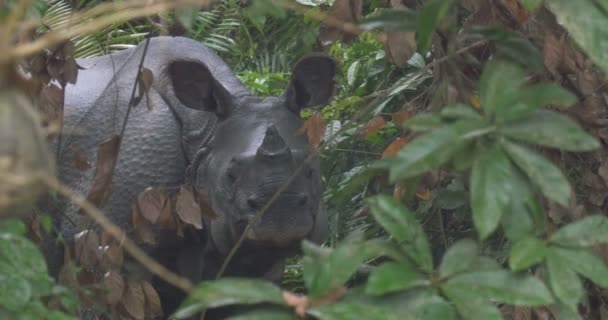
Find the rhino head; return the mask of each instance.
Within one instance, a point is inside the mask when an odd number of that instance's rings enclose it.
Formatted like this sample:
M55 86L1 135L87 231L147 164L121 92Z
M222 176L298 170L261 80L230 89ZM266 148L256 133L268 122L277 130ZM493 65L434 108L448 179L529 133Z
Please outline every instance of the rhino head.
M289 86L281 96L262 98L240 89L235 89L224 80L215 78L207 66L196 62L176 62L169 66L169 73L176 96L186 107L215 113L218 120L204 157L195 170L194 184L198 191L205 193L217 217L208 222L212 242L220 253L226 254L242 234L247 224L252 222L252 227L246 236L244 247L270 248L271 252L291 252L297 248L301 240L308 239L317 242L323 241L327 234L327 219L322 203L322 187L318 157L309 157L312 150L305 135L296 133L303 123L300 113L301 108L327 103L333 93L334 77L337 67L333 59L324 55L312 55L301 60L295 65ZM252 221L257 212L267 205L275 193L289 181L291 181L271 204L260 220ZM301 165L300 171L292 177Z

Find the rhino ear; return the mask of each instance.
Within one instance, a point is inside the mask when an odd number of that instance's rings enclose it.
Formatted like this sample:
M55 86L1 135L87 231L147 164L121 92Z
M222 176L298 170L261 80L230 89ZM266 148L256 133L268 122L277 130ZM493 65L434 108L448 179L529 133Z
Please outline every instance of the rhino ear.
M228 91L215 79L207 67L203 64L199 62L187 61L177 61L170 64L168 68L168 73L172 83L175 94L180 101L186 106L193 109L213 112L220 118L224 118L228 116L232 110L232 97Z
M315 106L327 103L333 95L334 87L334 78L337 68L337 64L335 60L329 56L322 54L315 54L301 59L294 67L291 80L285 94L287 98L287 106L293 111L298 113L302 108Z

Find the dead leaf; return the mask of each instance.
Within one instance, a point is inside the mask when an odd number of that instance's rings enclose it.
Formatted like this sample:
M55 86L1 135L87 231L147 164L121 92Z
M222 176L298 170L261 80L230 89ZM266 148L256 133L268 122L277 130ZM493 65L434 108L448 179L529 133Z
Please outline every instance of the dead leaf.
M501 0L500 2L504 8L508 11L513 19L520 25L525 24L529 17L528 11L520 4L518 0Z
M312 301L310 304L311 307L319 307L330 304L334 303L340 300L347 292L348 291L346 287L339 287L334 289L325 295Z
M154 77L152 72L150 69L143 67L139 73L137 79L137 95L133 97L131 105L134 106L138 105L145 95L146 96L147 106L149 110L153 110L150 104L150 100L148 97L148 92L152 85Z
M406 189L404 185L400 182L399 182L395 184L393 191L393 198L397 200L399 200L403 198L404 197L406 193Z
M306 312L310 305L310 301L306 295L295 294L288 291L282 291L282 296L284 301L286 305L293 307L295 312L300 318L305 318Z
M80 171L84 171L88 170L92 167L91 166L86 158L83 154L81 149L79 145L75 144L73 144L69 146L73 156L73 162L76 169Z
M480 99L478 95L477 95L474 94L469 97L469 101L471 105L474 109L479 110L481 109L481 104Z
M153 224L156 224L163 211L167 211L170 213L171 208L167 197L164 192L156 188L148 187L143 192L138 195L137 200L137 204L139 211L143 217Z
M128 280L127 282L126 291L123 296L121 305L125 308L129 315L138 320L143 320L145 317L145 296L144 292L140 283L134 280Z
M328 13L328 17L332 18L343 25L343 24L347 23L355 25L359 22L362 14L362 8L363 0L335 0ZM357 35L347 33L340 29L329 23L325 22L319 36L319 41L324 45L328 45L335 42L337 40L342 36L343 42L347 43L355 39Z
M383 117L381 116L376 116L370 120L365 124L357 130L357 135L362 138L368 138L380 129L385 126L385 121Z
M150 283L142 280L141 285L144 293L145 299L145 319L162 319L164 314L161 303L160 298L157 292Z
M32 214L30 220L28 224L29 228L28 236L37 244L41 244L43 239L40 227L40 215L38 214Z
M405 65L416 51L417 45L416 47L415 32L390 31L386 31L386 38L384 42L384 46L387 59L392 63L400 67Z
M131 216L135 234L138 239L145 243L152 245L156 245L157 243L155 234L153 229L153 225L145 218L144 218L136 204L132 204L132 212Z
M58 283L66 287L70 288L74 288L78 287L77 267L74 261L68 260L70 261L65 261L59 272L58 277Z
M43 116L47 123L56 123L61 124L63 119L64 100L65 92L62 88L52 83L48 85L43 85L38 96L36 100L36 106Z
M124 260L124 252L122 248L115 244L108 245L102 246L103 250L102 251L102 261L101 265L104 270L120 270L123 264Z
M192 192L189 188L182 186L177 196L176 205L176 211L181 221L185 223L193 226L197 229L202 229L202 219L201 210L198 204L195 200L194 196Z
M393 142L387 146L383 152L381 159L382 158L383 159L394 155L398 153L408 142L407 138L397 137Z
M208 218L209 220L213 220L218 218L219 216L214 211L209 202L208 194L199 192L198 202L201 209L202 214Z
M96 269L101 259L101 253L99 249L100 242L99 241L99 237L95 231L91 230L85 230L74 235L74 247L75 261L81 266L87 270L91 271Z
M97 157L96 170L93 185L87 196L87 200L100 208L110 195L113 171L115 163L117 159L120 142L120 136L115 135L98 146Z
M410 119L415 116L415 113L412 111L401 110L403 111L399 111L392 114L392 122L396 124L398 126L402 125L404 122Z
M122 276L116 271L110 271L105 273L103 279L103 285L106 291L105 301L110 305L114 305L122 300L125 284Z
M549 33L544 37L543 52L543 59L545 67L553 74L556 75L558 74L558 70L562 63L564 48L564 41L559 39L551 33Z
M316 148L320 145L323 140L325 134L326 128L325 122L321 115L317 112L303 123L301 127L297 130L297 134L300 135L306 133L310 145Z
M424 190L416 193L416 197L422 200L427 201L430 199L432 194L431 193L429 190Z

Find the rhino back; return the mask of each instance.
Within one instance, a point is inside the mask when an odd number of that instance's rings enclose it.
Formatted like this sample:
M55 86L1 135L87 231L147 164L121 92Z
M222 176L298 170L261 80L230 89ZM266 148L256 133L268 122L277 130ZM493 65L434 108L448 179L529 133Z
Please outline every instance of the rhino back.
M151 39L144 64L153 73L154 82L147 95L137 106L132 107L125 130L112 181L110 197L102 208L111 220L132 236L131 205L145 188L151 186L174 190L184 183L186 167L198 151L202 149L211 137L217 120L212 113L190 109L183 106L175 96L165 73L166 66L174 60L192 60L201 61L209 65L217 80L239 92L244 89L222 60L207 48L194 41L182 38L159 37ZM59 169L60 178L72 188L84 194L88 193L94 183L98 146L119 133L128 108L128 102L132 92L144 46L143 42L137 47L106 56L77 61L85 69L80 71L76 85L66 87L64 135L60 150ZM75 226L70 222L61 224L63 236L70 240L76 231ZM78 221L78 208L70 203L64 212L73 221ZM87 170L78 169L75 164L76 157L81 157L90 164Z

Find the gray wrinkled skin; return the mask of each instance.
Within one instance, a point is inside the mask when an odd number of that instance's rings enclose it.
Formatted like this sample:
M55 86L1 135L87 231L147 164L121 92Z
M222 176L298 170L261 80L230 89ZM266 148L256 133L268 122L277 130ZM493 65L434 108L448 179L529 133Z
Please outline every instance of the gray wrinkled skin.
M310 151L306 137L295 133L303 122L299 115L300 108L327 102L331 96L336 65L330 58L320 55L304 58L295 66L291 82L283 96L264 98L253 96L223 61L204 45L189 39L174 37L158 37L151 40L144 64L154 74L154 82L146 98L131 110L113 178L111 195L102 210L132 238L131 205L146 187L152 186L175 192L182 184L191 184L200 192L206 194L218 218L204 223L204 229L199 233L189 232L183 237L164 232L155 248L148 249L164 264L194 281L212 278L226 255L253 216L301 164L305 167L247 236L246 241L229 267L227 275L257 277L280 280L284 258L296 251L301 240L323 241L327 233L327 218L321 203L322 189L318 158L303 164ZM85 69L79 71L77 84L66 87L64 132L58 160L60 179L79 192L87 195L94 181L97 146L112 136L119 133L144 47L143 43L137 47L106 56L77 61ZM74 166L73 146L77 146L92 168L80 172ZM72 239L77 227L64 218L59 224L64 239ZM78 208L69 204L65 214L71 221L78 221Z

